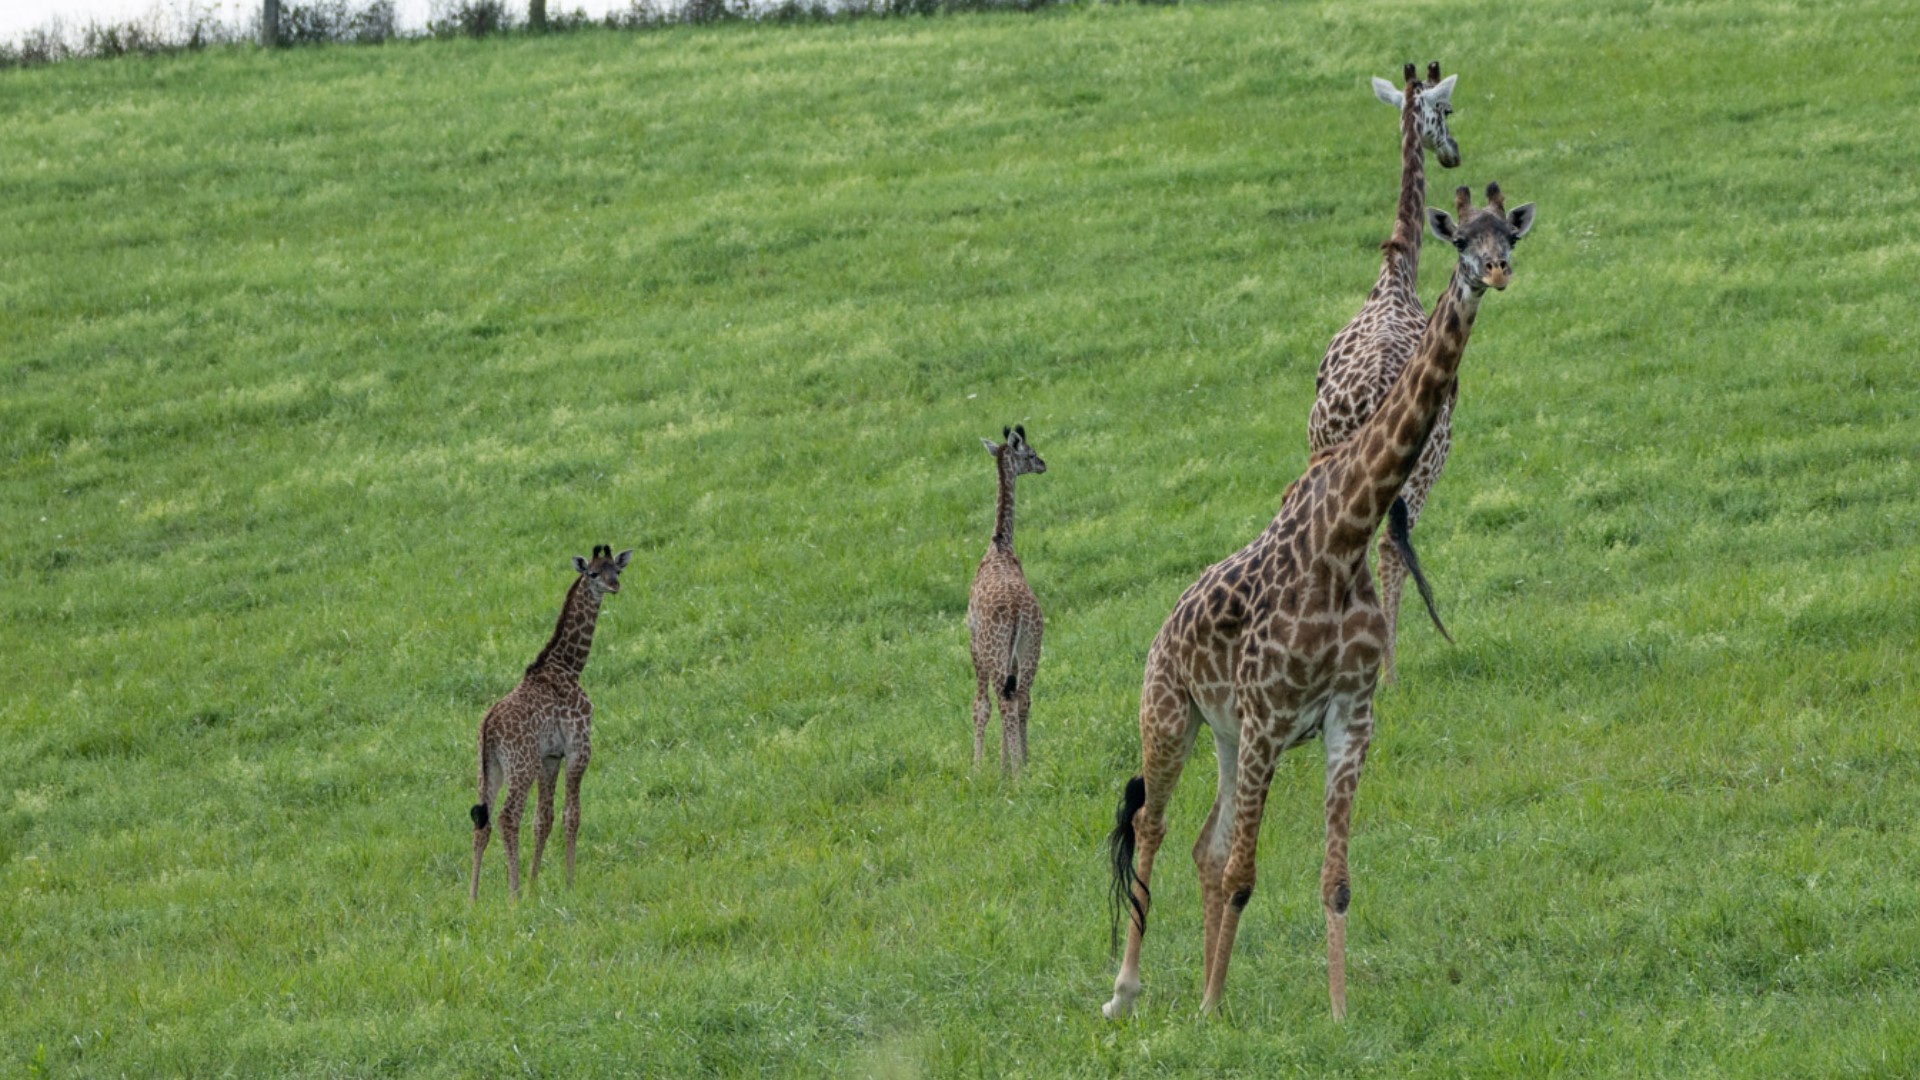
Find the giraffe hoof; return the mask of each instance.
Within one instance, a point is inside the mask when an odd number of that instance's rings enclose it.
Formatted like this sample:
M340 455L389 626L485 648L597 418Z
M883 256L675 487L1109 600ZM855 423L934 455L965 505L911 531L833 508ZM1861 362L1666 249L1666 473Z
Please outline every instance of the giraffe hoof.
M1104 1017L1109 1020L1124 1020L1131 1016L1132 1008L1131 1003L1123 1002L1118 996L1103 1005L1101 1010Z

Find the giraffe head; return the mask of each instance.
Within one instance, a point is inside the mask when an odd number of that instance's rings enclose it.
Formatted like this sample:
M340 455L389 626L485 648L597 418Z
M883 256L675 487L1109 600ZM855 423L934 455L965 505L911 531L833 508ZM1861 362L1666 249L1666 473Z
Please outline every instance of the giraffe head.
M1431 61L1428 66L1427 81L1419 80L1415 64L1409 63L1404 67L1405 89L1397 88L1385 79L1374 77L1371 84L1378 99L1397 108L1405 108L1410 95L1416 117L1416 124L1426 148L1434 154L1441 165L1447 168L1457 167L1460 162L1459 147L1448 129L1448 118L1453 110L1449 99L1458 75L1440 78L1438 61Z
M1503 291L1512 279L1511 249L1530 229L1534 220L1535 204L1524 204L1510 212L1505 209L1503 195L1497 183L1490 183L1486 189L1487 207L1471 207L1471 190L1463 185L1456 190L1456 211L1459 219L1438 208L1428 208L1429 227L1434 236L1453 245L1459 252L1458 276L1477 294L1490 287Z
M573 564L588 586L598 595L620 592L619 575L628 565L632 552L631 548L614 555L609 545L596 545L591 559L573 556Z
M1037 474L1046 472L1046 464L1027 442L1023 425L1003 429L1004 445L998 445L987 439L981 439L987 451L998 459L1006 459L1011 465L1014 476L1030 473Z

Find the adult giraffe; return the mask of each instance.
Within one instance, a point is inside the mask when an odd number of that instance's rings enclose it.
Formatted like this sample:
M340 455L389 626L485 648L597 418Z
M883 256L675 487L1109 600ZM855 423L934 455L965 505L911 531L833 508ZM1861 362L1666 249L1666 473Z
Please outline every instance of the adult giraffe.
M1316 379L1316 397L1309 418L1309 454L1318 454L1351 438L1387 394L1419 342L1427 317L1416 291L1425 202L1424 152L1430 148L1445 168L1459 165L1459 149L1448 128L1455 75L1440 79L1438 62L1429 62L1426 83L1419 81L1414 64L1405 64L1403 91L1379 78L1372 79L1376 97L1401 109L1401 184L1392 231L1384 245L1381 272L1360 312L1332 339L1321 360ZM1453 394L1449 392L1420 460L1403 491L1401 505L1390 508L1388 527L1380 543L1379 577L1383 611L1389 627L1382 667L1388 682L1394 681L1394 641L1401 593L1409 571L1441 635L1451 639L1437 613L1431 592L1412 546L1410 533L1450 449Z
M1389 628L1376 596L1366 557L1371 538L1410 476L1455 385L1456 373L1485 289L1504 289L1511 279L1510 250L1533 224L1531 203L1507 213L1497 185L1488 185L1489 208L1474 211L1465 188L1457 192L1458 221L1439 209L1427 211L1434 234L1459 250L1459 262L1414 351L1387 397L1352 438L1312 460L1303 476L1288 488L1276 517L1256 540L1206 571L1180 598L1149 650L1140 701L1143 770L1126 784L1110 838L1115 914L1131 909L1126 951L1105 1016L1127 1016L1140 990L1139 964L1154 859L1166 832L1165 809L1202 724L1213 734L1219 774L1216 800L1192 852L1201 882L1204 916L1203 1013L1218 1009L1241 912L1252 894L1259 825L1278 756L1319 733L1326 744L1326 848L1320 887L1326 919L1330 1002L1336 1019L1345 1015L1344 931L1351 893L1347 859L1351 806L1372 728L1372 699Z

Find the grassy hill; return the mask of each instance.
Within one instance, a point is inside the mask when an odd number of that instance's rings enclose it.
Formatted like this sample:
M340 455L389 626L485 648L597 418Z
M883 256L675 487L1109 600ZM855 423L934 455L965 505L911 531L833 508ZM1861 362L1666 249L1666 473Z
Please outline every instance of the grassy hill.
M0 74L0 1003L0 1073L72 1075L1911 1075L1920 1068L1920 428L1914 297L1920 262L1920 174L1909 139L1920 38L1907 3L1326 0L450 42L74 64ZM1101 838L1138 756L1135 714L1144 651L1179 591L1261 528L1302 466L1315 363L1374 278L1397 184L1396 121L1365 80L1435 56L1460 77L1454 125L1466 162L1431 185L1499 183L1540 210L1509 291L1489 297L1463 368L1454 454L1418 532L1456 647L1410 612L1356 811L1349 1023L1327 1020L1321 938L1318 744L1282 763L1222 1021L1198 1022L1199 899L1185 852L1213 792L1204 747L1176 800L1137 1018L1112 1025ZM639 551L602 617L585 685L598 707L577 881L509 905L497 843L476 906L465 899L476 724L543 644L578 554L601 542ZM1025 778L971 770L965 589L989 531L994 475L977 439L1020 421L1051 468L1021 483L1019 548L1049 618ZM1422 292L1435 294L1451 260L1430 246Z

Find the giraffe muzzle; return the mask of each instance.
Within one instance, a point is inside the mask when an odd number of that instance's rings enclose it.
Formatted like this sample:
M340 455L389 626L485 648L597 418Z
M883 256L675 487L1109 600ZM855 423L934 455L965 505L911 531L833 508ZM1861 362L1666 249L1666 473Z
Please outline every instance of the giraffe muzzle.
M1489 268L1484 276L1486 284L1497 290L1504 290L1511 281L1511 270L1504 265L1497 265Z

